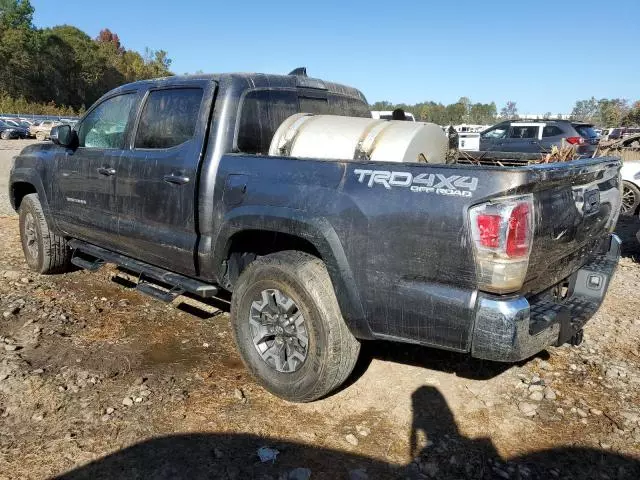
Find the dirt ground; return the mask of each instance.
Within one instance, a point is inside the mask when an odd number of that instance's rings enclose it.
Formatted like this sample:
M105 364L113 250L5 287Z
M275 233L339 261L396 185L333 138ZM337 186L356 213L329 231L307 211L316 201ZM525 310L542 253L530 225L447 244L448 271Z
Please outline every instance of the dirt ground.
M604 305L585 329L585 342L579 347L552 348L517 366L477 361L465 356L417 346L366 341L361 358L347 385L328 398L309 404L291 404L269 395L247 375L233 346L226 303L220 300L198 309L190 299L181 297L170 306L137 293L115 267L108 266L94 274L80 271L54 276L39 276L28 271L20 248L17 218L6 203L6 178L10 159L24 143L13 141L0 145L0 296L0 478L142 478L300 479L457 478L565 478L640 479L640 262L640 248L635 237L640 221L623 219L617 229L625 241L624 254ZM262 463L257 455L261 447L279 451L275 459Z

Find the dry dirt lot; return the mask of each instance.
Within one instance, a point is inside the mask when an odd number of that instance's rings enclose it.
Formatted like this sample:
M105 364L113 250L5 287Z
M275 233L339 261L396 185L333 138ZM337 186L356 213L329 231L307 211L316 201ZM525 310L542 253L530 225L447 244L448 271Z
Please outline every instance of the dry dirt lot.
M6 203L6 177L10 158L23 143L15 141L0 144L0 329L0 478L166 478L277 479L478 478L531 479L563 478L640 479L640 265L634 257L640 253L634 237L640 222L623 220L618 229L625 241L624 256L603 307L587 326L583 346L553 348L519 365L495 364L427 348L387 343L365 343L361 360L347 385L327 399L304 405L287 403L266 393L247 375L233 346L225 302L213 303L204 310L193 309L188 299L178 299L170 306L136 293L112 266L92 274L82 271L56 276L38 276L26 270L19 241L17 218ZM261 463L256 452L263 446L279 451L274 461Z

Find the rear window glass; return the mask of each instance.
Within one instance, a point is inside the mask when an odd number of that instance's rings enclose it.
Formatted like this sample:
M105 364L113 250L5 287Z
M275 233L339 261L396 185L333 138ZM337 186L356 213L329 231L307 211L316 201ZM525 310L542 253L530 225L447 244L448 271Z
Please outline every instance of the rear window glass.
M135 147L149 149L164 149L179 145L191 139L194 135L203 94L202 88L183 88L181 89L172 89L151 91L146 102L141 115L136 137Z
M587 138L592 138L597 137L597 134L591 125L573 125L576 130L582 137Z
M245 96L242 104L237 132L236 143L238 150L246 153L261 154L268 154L269 146L275 132L282 122L290 116L297 113L329 114L365 117L371 117L366 103L357 99L330 93L317 97L304 94L295 90L273 90L257 90L249 91Z
M509 138L537 138L538 132L539 127L535 126L513 126L510 133Z
M561 135L564 133L559 127L555 126L545 126L543 129L543 137L551 137Z

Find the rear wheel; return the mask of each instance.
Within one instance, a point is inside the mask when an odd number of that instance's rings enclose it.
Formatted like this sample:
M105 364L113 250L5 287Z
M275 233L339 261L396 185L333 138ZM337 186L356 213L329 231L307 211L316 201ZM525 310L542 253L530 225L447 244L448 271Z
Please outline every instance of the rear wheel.
M0 133L0 137L2 140L6 140L10 139L10 132L5 130Z
M634 215L638 209L640 205L640 189L632 183L624 181L623 186L622 194L621 213L624 215Z
M19 211L19 224L22 247L28 266L33 270L42 274L61 273L67 270L70 264L71 252L64 238L50 231L37 194L28 194L21 200Z
M43 132L37 132L36 134L36 138L38 141L42 141L46 140L46 134Z
M325 265L321 260L305 253L296 251L285 251L259 258L250 264L243 272L235 285L231 309L234 337L242 359L248 369L268 391L289 401L302 402L312 401L324 396L342 384L352 371L358 357L360 345L345 324Z

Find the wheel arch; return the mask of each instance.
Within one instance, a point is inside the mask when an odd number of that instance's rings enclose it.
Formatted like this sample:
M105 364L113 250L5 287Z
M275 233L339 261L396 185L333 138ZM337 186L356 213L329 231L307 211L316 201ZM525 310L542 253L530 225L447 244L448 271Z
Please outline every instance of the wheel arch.
M363 339L374 338L366 320L360 297L355 285L353 274L340 240L335 230L326 219L308 216L303 212L296 210L267 207L242 208L244 209L227 217L219 232L215 243L213 264L217 270L217 277L222 286L232 291L234 281L233 274L239 275L246 266L259 256L286 250L300 250L319 258L324 262L328 272L344 319L354 336Z
M631 186L636 190L640 192L640 185L634 181L627 179L623 179L622 181L623 189L626 183L627 184ZM640 213L640 198L638 198L637 204L634 211L630 213L626 214L632 216ZM640 193L635 193L637 194L635 195L640 195Z

